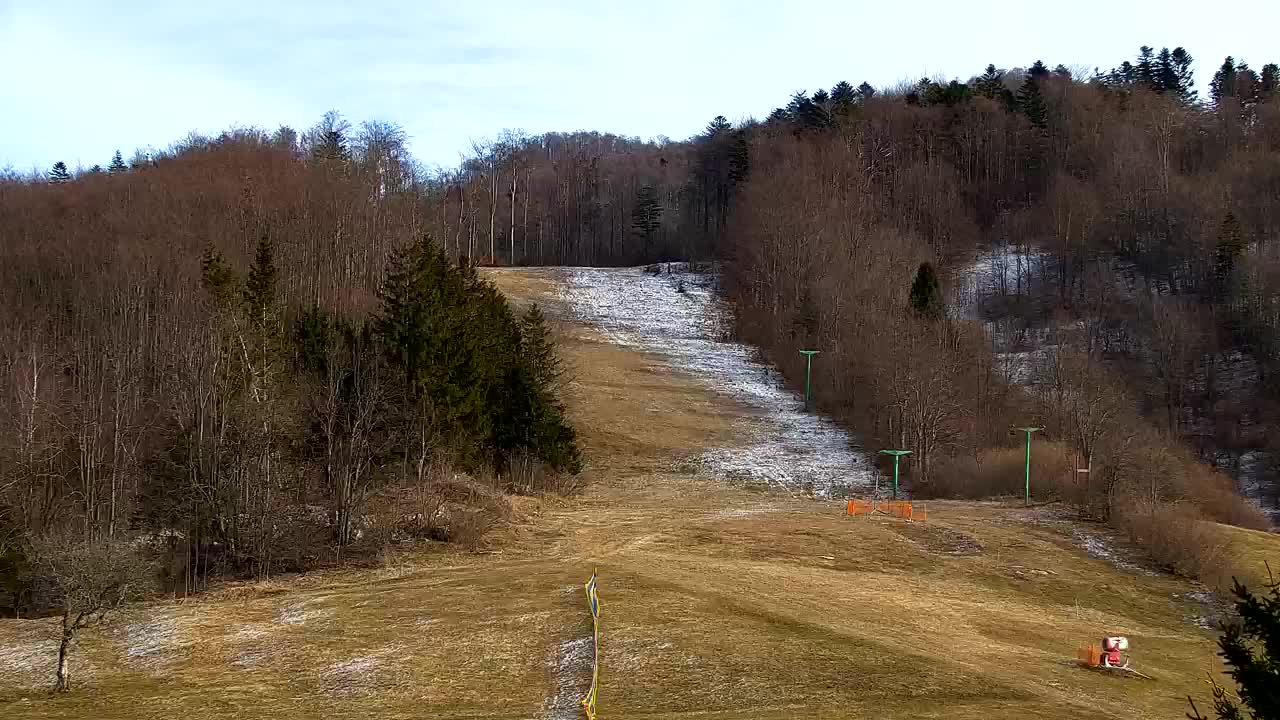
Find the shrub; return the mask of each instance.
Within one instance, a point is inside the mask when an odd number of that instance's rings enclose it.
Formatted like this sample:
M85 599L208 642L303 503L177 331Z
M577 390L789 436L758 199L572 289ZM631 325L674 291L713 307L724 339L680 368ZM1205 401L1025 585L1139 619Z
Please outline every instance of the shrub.
M936 460L928 486L916 488L917 494L930 497L980 498L1023 494L1025 479L1025 448L991 448L974 455L944 457ZM1041 499L1054 498L1071 499L1062 495L1070 486L1069 479L1073 473L1070 451L1060 443L1037 443L1032 450L1031 462L1032 496Z
M1144 548L1157 563L1169 570L1183 576L1198 579L1212 588L1223 590L1230 587L1230 553L1227 545L1212 523L1205 521L1194 504L1186 502L1169 502L1155 499L1126 496L1119 499L1112 517L1112 523L1126 532L1135 543Z

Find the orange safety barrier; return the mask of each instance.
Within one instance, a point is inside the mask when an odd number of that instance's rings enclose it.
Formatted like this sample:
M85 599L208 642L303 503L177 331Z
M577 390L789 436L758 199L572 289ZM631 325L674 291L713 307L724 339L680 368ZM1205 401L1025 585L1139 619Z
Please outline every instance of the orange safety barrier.
M846 511L847 515L852 517L863 516L868 516L878 512L902 519L917 521L924 521L927 517L927 512L922 508L915 508L911 501L884 501L877 504L871 501L852 499L847 501Z
M1079 648L1077 655L1079 663L1092 667L1101 665L1101 649L1098 644L1095 643Z
M855 517L861 515L870 515L874 510L872 502L860 500L852 499L847 502L847 515Z

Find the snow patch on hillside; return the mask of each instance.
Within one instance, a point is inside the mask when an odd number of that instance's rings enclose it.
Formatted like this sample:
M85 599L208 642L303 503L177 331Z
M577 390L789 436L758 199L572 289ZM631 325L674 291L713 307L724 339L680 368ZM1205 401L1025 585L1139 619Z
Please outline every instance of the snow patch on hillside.
M716 275L689 271L673 264L654 274L642 268L575 268L568 271L565 296L573 313L605 334L613 343L659 356L673 369L689 373L714 391L754 409L753 420L745 430L747 441L737 447L709 449L701 460L710 471L725 477L764 482L791 492L811 492L825 497L871 486L875 471L866 453L851 440L847 432L826 418L804 412L803 400L781 385L774 370L756 360L752 347L727 341L731 311L715 292Z

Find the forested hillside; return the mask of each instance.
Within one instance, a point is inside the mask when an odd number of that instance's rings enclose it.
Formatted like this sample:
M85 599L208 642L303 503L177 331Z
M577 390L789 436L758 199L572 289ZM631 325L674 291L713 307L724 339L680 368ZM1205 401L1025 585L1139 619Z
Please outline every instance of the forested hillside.
M353 550L368 555L393 538L418 536L472 542L506 511L501 493L555 490L581 466L573 430L560 406L560 368L549 329L536 306L518 314L472 267L450 261L425 234L421 197L393 169L371 126L353 158L336 130L321 128L310 136L305 158L291 144L246 133L181 147L144 165L41 183L0 183L0 537L0 606L38 606L30 580L68 567L66 559L114 546L151 547L162 559L169 588L185 592L222 573L258 576L332 563ZM111 595L112 577L92 577L88 593Z
M1122 510L1137 535L1188 513L1250 526L1264 521L1232 494L1232 476L1246 464L1249 477L1274 485L1280 358L1280 71L1227 58L1199 98L1187 51L1142 49L1134 61L1094 74L1036 62L1026 70L989 68L965 82L926 80L880 91L865 83L796 94L764 120L712 120L703 133L680 143L583 132L530 135L513 131L475 145L458 168L432 171L413 161L401 128L377 121L354 127L335 112L307 131L238 129L76 172L60 163L40 178L9 175L0 184L0 350L6 384L0 399L0 540L74 530L89 541L137 533L181 539L192 558L267 573L295 543L276 517L312 513L334 549L362 532L368 503L411 492L431 464L512 478L573 471L579 461L556 397L554 354L536 314L519 319L471 268L474 264L629 265L668 259L720 259L739 334L798 381L802 347L819 349L814 380L819 406L873 442L913 449L908 469L916 493L982 495L1015 489L1013 426L1044 425L1046 487L1102 519ZM405 522L431 525L440 499Z

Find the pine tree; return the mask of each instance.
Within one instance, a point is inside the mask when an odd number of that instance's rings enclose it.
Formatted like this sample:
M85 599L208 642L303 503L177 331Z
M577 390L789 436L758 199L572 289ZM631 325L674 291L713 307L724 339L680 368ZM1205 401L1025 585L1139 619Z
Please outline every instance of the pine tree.
M255 259L246 279L242 297L251 324L260 334L270 333L276 322L276 269L274 264L273 247L268 237L264 234L260 239L255 252Z
M645 185L638 190L632 214L632 227L635 232L642 240L643 252L647 259L651 250L651 245L654 238L661 226L661 221L664 209L655 189L649 185Z
M827 107L830 101L830 97L826 91L820 88L813 93L812 98L813 103L821 107Z
M718 115L708 124L704 132L704 136L708 139L714 139L732 130L732 126L724 116Z
M1260 79L1260 96L1263 101L1275 96L1280 88L1280 66L1274 63L1271 63L1263 66Z
M864 81L857 87L856 94L859 102L865 102L875 96L877 91L868 83Z
M848 110L856 101L857 97L856 92L852 85L846 81L841 81L834 86L830 93L830 99L833 109L839 112Z
M1166 48L1162 48L1157 57L1153 73L1152 89L1159 93L1178 93L1180 89L1177 69L1170 50Z
M1140 85L1147 88L1152 88L1156 87L1156 68L1153 48L1144 45L1140 49L1139 57L1135 69L1135 82Z
M1053 70L1053 74L1056 78L1064 80L1072 80L1072 73L1064 64L1058 64Z
M1219 104L1223 98L1236 96L1236 64L1233 57L1228 56L1220 67L1215 73L1210 83L1210 96L1215 105Z
M750 147L747 132L741 128L733 132L729 152L729 181L735 186L745 182L749 178L751 165L750 158Z
M1028 76L1038 81L1042 80L1048 76L1050 72L1046 65L1041 60L1037 60L1027 72Z
M89 168L87 172L90 174L100 174L104 172L101 165L95 164Z
M129 169L128 168L123 159L121 152L117 148L108 166L108 171L113 174L125 172Z
M58 161L53 166L48 177L48 182L56 184L61 184L69 182L72 178L64 162Z
M578 473L581 468L581 457L576 440L576 432L567 420L564 408L557 398L562 388L564 370L548 327L539 307L534 303L519 319L518 361L509 374L506 385L509 401L505 414L498 423L497 446L504 451L523 450L531 452L543 463L555 472Z
M941 318L945 307L942 297L939 280L931 264L926 262L920 265L911 287L910 296L910 303L912 307L920 316L931 319Z
M1235 610L1239 619L1223 624L1223 634L1218 643L1228 674L1237 686L1236 698L1232 698L1216 681L1212 681L1215 713L1220 720L1244 720L1247 716L1259 720L1280 720L1280 584L1273 579L1265 585L1267 592L1256 596L1237 580L1234 584ZM1187 716L1197 720L1205 720L1191 701L1193 713Z
M1003 82L1003 72L999 71L994 64L989 64L982 75L978 77L975 83L975 89L976 93L989 99L996 99L1000 97L1001 93L1005 88Z
M1241 226L1233 212L1228 212L1220 228L1215 249L1215 270L1214 281L1215 295L1220 301L1229 298L1234 286L1235 270L1238 257L1242 254L1245 246Z
M1047 124L1047 109L1036 78L1029 74L1026 78L1016 97L1017 107L1028 119L1035 128L1044 129Z
M1195 103L1198 93L1195 87L1194 71L1192 68L1193 58L1183 47L1176 47L1171 54L1176 80L1174 91L1185 103Z

